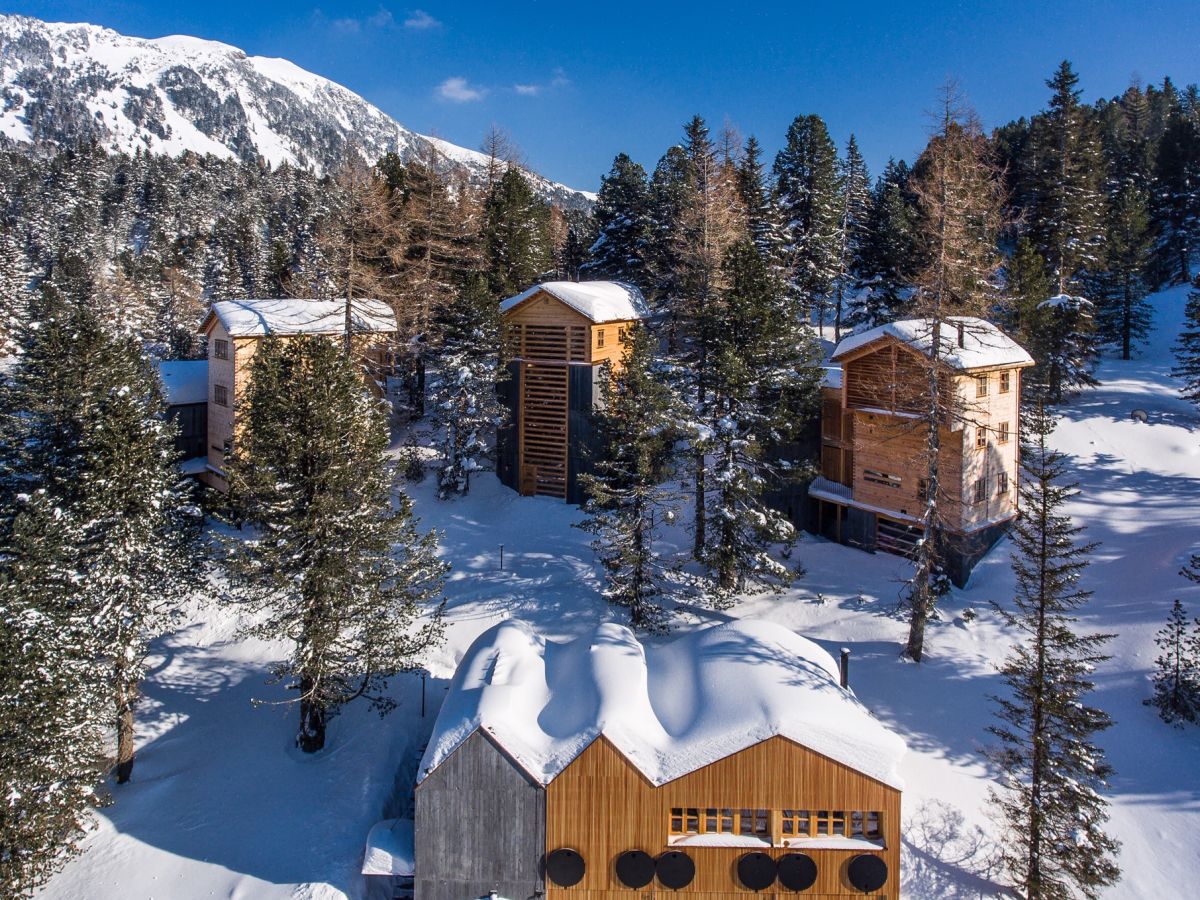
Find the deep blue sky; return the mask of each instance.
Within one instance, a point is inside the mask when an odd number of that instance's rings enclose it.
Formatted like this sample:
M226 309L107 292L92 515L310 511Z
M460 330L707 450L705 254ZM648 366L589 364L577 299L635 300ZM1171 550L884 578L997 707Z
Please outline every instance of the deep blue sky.
M507 129L535 170L578 188L595 189L616 153L624 150L650 170L693 113L702 114L717 132L726 121L757 136L772 157L795 115L814 112L825 118L839 146L854 132L875 175L890 155L912 159L925 143L927 111L947 76L956 78L988 127L1043 109L1047 92L1043 82L1063 57L1073 60L1087 99L1118 94L1134 78L1157 83L1167 74L1180 86L1200 80L1200 0L1115 3L1102 0L892 3L775 3L553 2L397 0L338 3L202 0L176 4L115 0L6 3L3 9L54 21L89 21L145 38L180 33L224 41L255 55L280 56L347 86L410 127L474 149L493 122Z

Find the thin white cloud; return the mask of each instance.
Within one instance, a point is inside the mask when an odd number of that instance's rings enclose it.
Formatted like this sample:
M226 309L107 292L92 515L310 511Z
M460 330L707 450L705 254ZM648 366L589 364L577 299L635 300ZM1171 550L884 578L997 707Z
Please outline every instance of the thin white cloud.
M570 85L570 80L567 76L563 68L557 66L554 70L553 77L550 83L552 87L561 87Z
M526 96L535 96L539 94L541 90L541 86L534 84L515 84L513 87L514 91L519 95Z
M427 30L440 27L442 23L427 12L420 9L416 9L411 12L404 22L405 28L416 30Z
M367 24L375 28L392 28L395 24L395 19L391 11L381 6L375 14L367 18Z
M470 85L466 78L458 76L448 78L440 84L437 90L437 94L441 99L457 103L466 103L480 100L486 95L486 89Z
M361 30L361 24L357 19L349 18L339 18L333 20L331 24L334 29L340 33L345 34L358 34Z

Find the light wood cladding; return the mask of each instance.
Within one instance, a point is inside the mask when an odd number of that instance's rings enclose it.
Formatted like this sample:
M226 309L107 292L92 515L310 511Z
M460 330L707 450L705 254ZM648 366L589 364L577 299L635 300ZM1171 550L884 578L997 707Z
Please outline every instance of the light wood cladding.
M927 408L925 358L907 346L894 342L888 342L873 351L847 360L843 367L843 377L845 405L852 407L868 407L888 410L918 413Z
M586 872L581 883L568 889L546 882L546 900L594 900L675 893L700 900L749 896L755 894L741 885L736 876L736 861L753 847L680 846L696 863L696 875L691 885L677 892L668 892L656 881L638 893L622 886L615 876L615 859L626 850L640 849L654 856L666 851L672 807L727 807L771 810L771 826L776 843L782 838L780 810L787 809L880 811L885 848L874 852L887 862L889 878L883 889L870 897L899 898L901 799L898 791L782 737L773 737L657 788L648 781L604 737L598 738L547 786L547 853L564 846L578 850L586 861ZM860 896L845 880L845 865L862 850L762 847L774 859L792 851L811 855L818 867L818 882L798 895L780 888L758 893L767 898L824 898Z
M521 382L520 442L519 455L521 467L521 493L547 495L565 499L567 487L568 421L568 366L527 362L522 365Z

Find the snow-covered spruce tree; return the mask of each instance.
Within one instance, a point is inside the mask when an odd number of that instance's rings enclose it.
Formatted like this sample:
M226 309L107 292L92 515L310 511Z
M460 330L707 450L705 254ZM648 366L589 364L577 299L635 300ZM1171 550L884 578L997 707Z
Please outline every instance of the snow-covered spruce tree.
M992 282L999 263L996 241L1002 217L1002 187L986 140L973 113L964 104L952 83L942 90L940 126L916 164L911 183L917 202L922 267L916 276L912 312L925 321L930 348L923 365L926 380L910 403L919 413L913 424L924 436L926 500L921 519L923 537L917 544L914 575L908 595L910 629L903 655L918 663L922 658L926 624L934 608L942 573L941 556L947 537L944 525L941 456L942 429L964 421L964 413L942 357L952 346L941 335L949 316L983 316L992 308L995 292Z
M1098 384L1090 372L1096 355L1091 349L1095 339L1092 304L1084 298L1068 295L1052 295L1054 285L1047 271L1044 259L1028 239L1021 238L1007 264L1007 290L1010 300L1010 323L1038 365L1022 378L1023 384L1040 385L1048 402L1057 403L1077 392L1083 387Z
M657 341L639 324L628 331L621 365L605 379L602 390L603 402L597 421L605 448L595 462L593 474L580 476L589 499L585 509L587 518L578 526L596 536L592 546L604 567L606 580L605 596L612 604L628 608L632 626L653 631L666 630L668 617L662 601L668 593L668 567L654 545L662 525L672 520L680 497L668 484L673 451L683 410L668 381L660 372L655 360Z
M0 225L0 356L11 356L18 348L17 336L23 323L28 321L31 296L29 289L31 274L25 253L18 236L11 226Z
M1156 158L1153 222L1158 241L1155 254L1163 280L1173 283L1186 283L1192 279L1191 261L1200 240L1200 170L1200 124L1176 106L1168 116Z
M90 294L65 299L51 286L39 303L38 328L31 328L9 400L17 411L17 436L7 442L20 447L12 464L13 480L24 491L39 490L58 512L62 530L61 551L75 581L71 601L88 610L98 649L94 674L109 696L117 738L116 773L118 782L130 780L134 761L134 712L149 642L170 627L176 610L196 583L199 557L199 516L174 465L173 427L164 421L160 389L156 374L133 339L114 336L99 320Z
M1079 102L1078 77L1065 59L1046 83L1052 90L1048 111L1036 119L1031 130L1029 151L1033 159L1032 196L1028 233L1047 263L1056 294L1078 293L1081 277L1102 267L1105 212L1104 192L1105 162L1090 110Z
M438 376L431 398L433 428L440 441L442 460L438 475L438 494L441 498L468 493L471 473L479 470L488 451L486 437L504 418L504 409L496 394L496 383L501 374L499 359L499 308L488 291L485 279L477 275L441 310L436 328L440 336L437 357Z
M1096 322L1097 336L1101 341L1119 346L1122 360L1129 360L1134 346L1145 342L1152 323L1152 308L1146 299L1148 288L1145 277L1152 245L1145 192L1132 183L1125 183L1109 203L1104 268L1093 280L1098 286Z
M89 609L75 600L73 535L43 489L32 489L32 493L8 493L0 510L0 659L0 781L5 787L0 804L0 894L6 897L23 897L48 878L76 851L97 799L98 761L103 758L112 720L107 680L98 676L96 662L101 650Z
M745 212L747 233L760 254L774 270L782 273L784 264L782 228L774 197L767 183L760 143L752 136L747 139L738 168L737 185Z
M1195 289L1189 293L1185 308L1185 318L1174 348L1176 359L1176 365L1172 370L1172 375L1182 380L1183 384L1180 392L1183 397L1200 407L1200 273L1193 282Z
M868 172L853 133L849 139L844 160L839 160L839 210L837 255L833 294L834 318L834 343L840 341L844 324L849 312L847 295L857 280L857 270L870 218L871 193Z
M617 155L608 174L603 177L592 213L597 237L588 251L588 259L579 269L584 278L618 279L648 290L647 253L651 227L648 177L642 166L622 153Z
M859 276L855 286L856 296L847 316L847 325L851 327L872 327L899 318L911 292L912 274L921 267L916 224L916 201L909 187L910 170L903 161L890 160L872 191L868 219L856 266Z
M225 541L229 602L254 615L244 634L290 641L291 653L274 668L275 679L294 691L301 715L297 743L305 753L324 747L327 721L345 704L361 696L383 713L395 705L385 692L388 677L417 664L423 651L440 641L442 631L440 594L447 567L437 556L437 533L420 534L407 496L393 493L393 472L387 456L388 428L383 405L364 388L361 374L335 343L318 336L263 340L251 363L250 380L241 409L244 423L228 467L231 511L255 531L247 540L235 535Z
M1156 707L1163 721L1180 727L1183 722L1200 723L1200 620L1196 621L1194 633L1189 630L1189 622L1181 600L1175 599L1167 624L1158 632L1155 641L1161 652L1156 659L1156 670L1153 680L1153 696L1144 702Z
M728 286L724 291L711 359L711 402L705 423L713 436L707 441L711 487L706 500L709 525L701 558L713 577L713 600L719 607L730 604L734 595L750 588L778 588L790 582L794 573L771 556L771 547L795 543L794 527L781 513L767 506L761 499L770 481L785 478L800 466L800 460L767 451L781 448L814 410L820 382L820 351L812 334L803 324L794 300L751 242L744 239L729 249L723 266Z
M992 790L991 801L1004 828L1003 862L1013 889L1026 900L1068 900L1075 897L1094 898L1121 875L1115 859L1119 844L1103 830L1108 817L1107 804L1101 793L1112 770L1093 737L1112 724L1108 714L1086 703L1094 685L1090 677L1112 635L1076 633L1076 613L1092 595L1078 584L1096 545L1077 543L1082 528L1073 524L1062 508L1077 491L1065 482L1066 459L1048 445L1054 422L1043 397L1029 397L1022 416L1020 511L1012 532L1017 589L1012 608L997 606L998 613L1021 637L1000 669L1010 694L996 698L998 723L987 730L999 741L986 754L1003 776L1000 786Z
M797 116L789 127L784 148L777 154L774 164L775 194L783 225L784 247L789 273L789 287L806 308L817 312L819 321L823 322L826 305L838 272L840 205L839 201L840 187L837 151L824 122L818 115Z
M489 287L495 297L508 297L524 290L553 268L553 255L548 234L549 208L534 192L530 183L517 166L507 168L491 187L485 201L482 229L482 243Z

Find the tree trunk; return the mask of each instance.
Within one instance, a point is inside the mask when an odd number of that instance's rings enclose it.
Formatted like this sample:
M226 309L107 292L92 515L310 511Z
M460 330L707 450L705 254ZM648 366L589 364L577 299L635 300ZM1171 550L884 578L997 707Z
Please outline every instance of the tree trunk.
M134 716L133 707L137 694L137 684L126 679L119 669L117 674L116 709L117 753L115 771L118 784L127 783L131 778L135 757L134 734Z
M324 704L313 697L314 684L311 678L302 678L300 685L301 694L300 705L300 726L297 738L297 745L304 753L314 753L324 748L326 727L326 710Z

